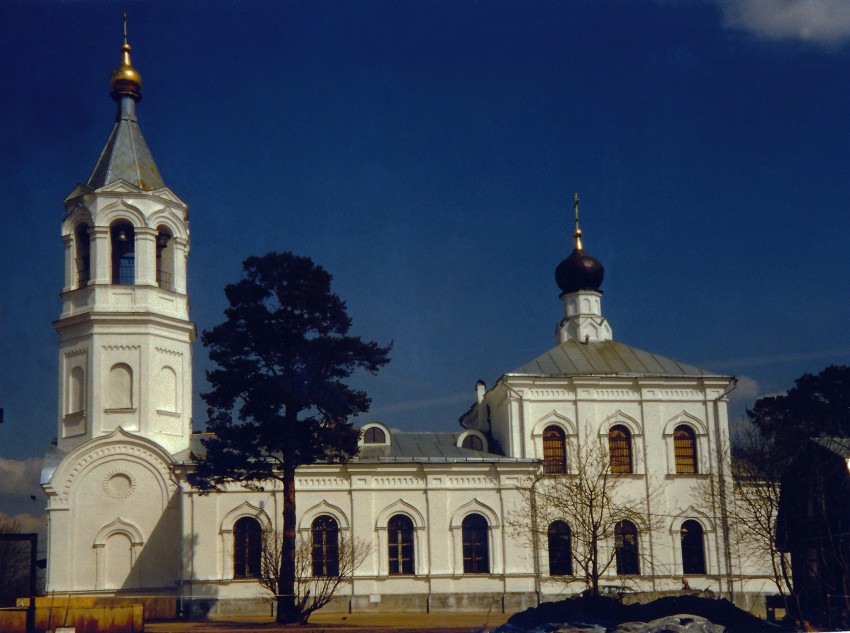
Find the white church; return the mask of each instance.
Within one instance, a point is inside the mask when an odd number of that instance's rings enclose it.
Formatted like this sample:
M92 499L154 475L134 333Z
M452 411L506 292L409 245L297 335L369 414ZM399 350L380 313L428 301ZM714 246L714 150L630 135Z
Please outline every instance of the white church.
M556 328L556 347L504 374L490 389L479 381L473 404L460 418L460 428L437 433L401 432L377 421L362 426L360 455L347 464L317 464L297 469L298 535L312 544L312 574L333 573L340 538L353 537L370 544L369 553L327 608L346 610L515 610L568 596L586 588L574 561L568 519L534 529L521 486L538 474L575 477L579 444L593 442L607 450L611 470L624 478L620 493L640 500L653 528L645 529L626 519L616 525L616 537L602 546L612 561L600 582L641 591L679 590L683 580L752 608L760 594L776 592L768 566L744 564L728 529L729 504L727 395L734 380L617 342L601 310L603 266L584 251L576 222L575 249L556 269L564 312ZM189 615L269 612L269 599L256 580L263 531L280 529L283 493L272 486L259 492L238 485L203 497L186 480L202 436L192 431L192 355L195 327L190 318L186 279L190 240L188 208L166 185L141 134L136 113L142 83L125 40L121 63L111 76L112 98L118 103L114 127L87 183L76 186L66 199L61 232L65 255L61 316L57 321L59 369L57 440L47 453L41 482L48 499L47 593L93 596L161 596ZM700 493L711 478L721 483L713 498ZM527 530L516 530L517 516L529 521ZM521 532L542 534L531 545Z

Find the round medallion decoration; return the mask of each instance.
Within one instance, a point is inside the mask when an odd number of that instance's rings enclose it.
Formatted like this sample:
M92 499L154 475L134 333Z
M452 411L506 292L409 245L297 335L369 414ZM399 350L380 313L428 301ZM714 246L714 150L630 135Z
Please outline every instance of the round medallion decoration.
M124 499L133 494L136 484L135 479L128 474L120 472L112 472L104 479L103 486L106 493L111 497L117 499Z

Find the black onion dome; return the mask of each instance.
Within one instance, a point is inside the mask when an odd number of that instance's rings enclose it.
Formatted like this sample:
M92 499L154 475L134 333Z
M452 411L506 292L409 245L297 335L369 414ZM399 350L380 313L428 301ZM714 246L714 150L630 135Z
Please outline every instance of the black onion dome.
M559 264L555 272L556 282L564 294L572 293L582 290L598 291L604 279L604 267L598 260L587 254L580 248L576 248L569 256Z

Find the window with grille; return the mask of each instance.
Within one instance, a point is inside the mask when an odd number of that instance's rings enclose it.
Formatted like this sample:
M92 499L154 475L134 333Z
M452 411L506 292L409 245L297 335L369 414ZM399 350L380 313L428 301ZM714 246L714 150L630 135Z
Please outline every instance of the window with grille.
M464 574L484 574L489 573L489 550L488 535L489 527L485 518L478 514L470 514L462 521L462 536L463 568Z
M412 520L404 515L395 515L388 521L388 547L389 575L414 575L414 529Z
M551 576L561 576L572 575L571 535L571 531L569 526L566 522L558 520L550 524L548 531L549 572Z
M610 465L612 473L623 474L633 473L633 467L631 437L629 430L625 426L617 425L610 428L608 436Z
M616 569L618 575L636 575L640 573L639 566L638 532L636 526L631 522L627 520L619 521L615 526L615 547Z
M311 527L312 551L312 576L317 577L335 577L339 575L339 555L338 524L334 518L323 514L314 520Z
M369 427L364 433L363 442L366 444L386 444L386 436L383 430L378 427Z
M135 284L135 238L133 226L127 222L118 222L112 225L110 233L112 268L112 284Z
M696 520L687 520L682 524L681 531L681 542L683 569L683 574L706 574L706 567L704 549L703 528Z
M238 579L259 578L261 570L262 538L262 529L258 521L250 517L243 517L234 523L233 534L234 541L233 556L233 578Z
M675 466L677 474L695 474L698 472L696 447L696 438L693 430L689 426L681 425L674 430L674 443Z
M543 444L544 472L548 474L562 474L566 472L566 445L565 434L563 430L556 426L548 426L543 433Z

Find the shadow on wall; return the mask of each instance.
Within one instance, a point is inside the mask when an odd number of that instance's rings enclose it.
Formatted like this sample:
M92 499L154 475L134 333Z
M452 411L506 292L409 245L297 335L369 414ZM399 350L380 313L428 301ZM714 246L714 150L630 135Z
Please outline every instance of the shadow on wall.
M180 577L181 557L180 540L174 537L179 534L180 520L180 512L179 495L176 491L170 498L157 523L132 560L131 550L134 546L125 533L116 533L108 538L104 547L102 567L105 588L116 588L116 594L125 594L129 591L144 589L150 591L176 593L178 588L174 581ZM110 548L112 539L120 539Z
M182 540L185 566L184 575L186 579L182 584L182 595L178 596L178 617L182 619L197 620L204 620L209 618L211 613L215 613L219 600L219 593L218 586L210 582L198 583L194 577L193 560L199 538L197 533L183 535Z

